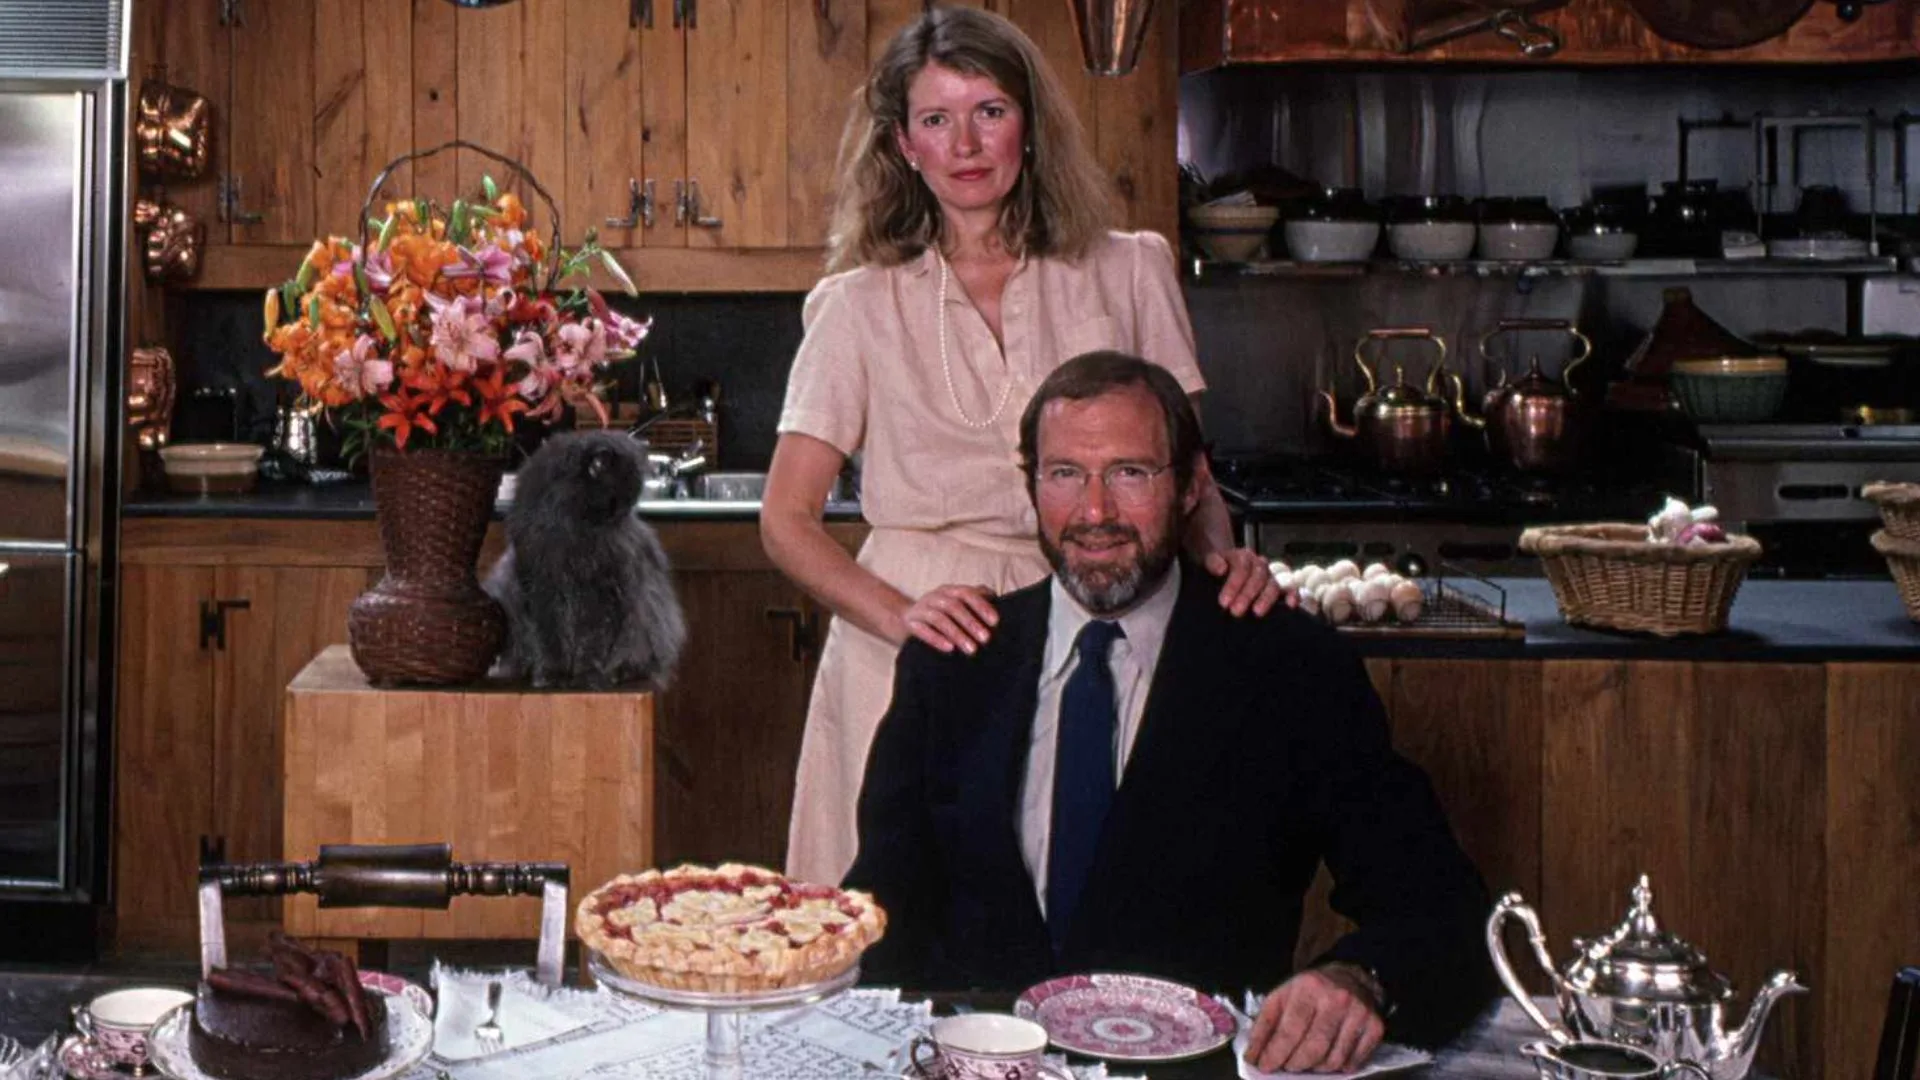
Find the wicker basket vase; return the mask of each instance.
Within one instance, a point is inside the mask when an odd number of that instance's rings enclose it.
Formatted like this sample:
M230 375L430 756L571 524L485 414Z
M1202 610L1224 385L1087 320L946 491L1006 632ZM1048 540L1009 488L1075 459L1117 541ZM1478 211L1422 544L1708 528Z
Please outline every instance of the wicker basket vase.
M1877 504L1889 535L1897 539L1912 542L1920 542L1920 483L1877 482L1866 485L1862 490L1863 496Z
M1747 536L1731 536L1726 543L1683 547L1646 541L1646 526L1631 524L1589 524L1529 528L1521 535L1520 548L1540 557L1564 618L1575 624L1664 635L1719 633L1726 628L1729 612L1748 565L1761 555L1761 544Z
M474 570L505 464L504 458L453 451L376 449L372 455L372 481L386 569L378 584L355 600L348 613L349 644L356 664L374 685L449 685L477 681L485 675L504 643L505 615L499 605L480 588Z
M1920 624L1920 539L1905 539L1888 530L1880 530L1871 535L1871 544L1886 558L1891 574L1897 585L1909 618Z

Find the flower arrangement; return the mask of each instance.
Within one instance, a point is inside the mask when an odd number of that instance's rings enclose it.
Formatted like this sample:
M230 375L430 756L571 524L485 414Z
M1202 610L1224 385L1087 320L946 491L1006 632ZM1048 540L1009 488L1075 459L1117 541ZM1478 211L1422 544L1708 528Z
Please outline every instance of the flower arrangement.
M358 243L337 236L314 243L293 279L265 293L265 341L281 359L269 373L298 383L301 408L326 412L344 426L343 450L354 459L376 445L505 453L518 417L548 422L569 406L591 409L606 423L601 381L609 364L632 357L651 325L614 312L600 293L582 284L559 288L599 262L633 295L632 280L592 236L572 252L544 244L520 198L486 178L484 203L457 200L448 208L423 198L388 203L385 218L367 220Z

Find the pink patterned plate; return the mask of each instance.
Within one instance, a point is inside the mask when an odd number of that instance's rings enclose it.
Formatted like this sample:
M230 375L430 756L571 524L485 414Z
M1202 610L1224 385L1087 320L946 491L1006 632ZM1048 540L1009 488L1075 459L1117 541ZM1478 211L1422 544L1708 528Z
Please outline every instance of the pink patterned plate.
M57 1059L66 1076L75 1080L114 1080L133 1075L130 1071L122 1071L105 1058L104 1052L83 1036L75 1035L68 1037L59 1047Z
M1127 1062L1161 1062L1185 1060L1207 1054L1230 1042L1237 1031L1234 1017L1214 999L1182 984L1151 977L1121 974L1093 974L1056 978L1027 989L1015 1002L1015 1015L1041 1023L1055 1046L1076 1054Z
M402 998L424 1017L432 1018L435 1014L435 1000L429 992L418 985L396 975L372 970L362 970L357 973L362 987L382 991Z

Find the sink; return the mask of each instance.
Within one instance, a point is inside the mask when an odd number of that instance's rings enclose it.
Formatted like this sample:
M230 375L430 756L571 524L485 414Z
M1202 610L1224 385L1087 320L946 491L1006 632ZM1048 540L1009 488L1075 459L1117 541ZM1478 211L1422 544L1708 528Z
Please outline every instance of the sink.
M713 501L760 501L764 494L766 474L762 472L717 471L698 474L688 479L689 498Z

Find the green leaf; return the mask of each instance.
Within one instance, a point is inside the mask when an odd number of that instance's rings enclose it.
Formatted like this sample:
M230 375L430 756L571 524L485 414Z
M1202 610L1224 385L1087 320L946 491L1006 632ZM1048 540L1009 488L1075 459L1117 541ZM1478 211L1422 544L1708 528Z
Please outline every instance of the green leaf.
M490 175L483 174L483 186L488 203L496 202L499 197L499 191L496 183Z
M301 310L301 299L302 291L292 280L283 284L281 288L283 318L297 319Z
M317 330L321 327L321 304L320 297L316 295L310 299L307 310L310 327Z
M376 250L386 250L392 233L399 215L395 214L389 216L381 225L377 239L374 246Z
M598 251L602 262L606 269L621 285L625 293L630 296L638 296L638 290L631 278L615 257L612 252L602 249Z
M303 258L295 279L295 284L299 291L304 292L311 284L316 271L310 258Z
M416 198L415 205L417 221L422 231L426 231L430 220L430 206L426 198Z
M365 273L364 264L355 262L353 273L358 294L362 297L369 297L373 295L370 283Z
M382 298L376 296L369 299L369 310L377 326L386 340L391 344L397 340L397 331L390 311Z

